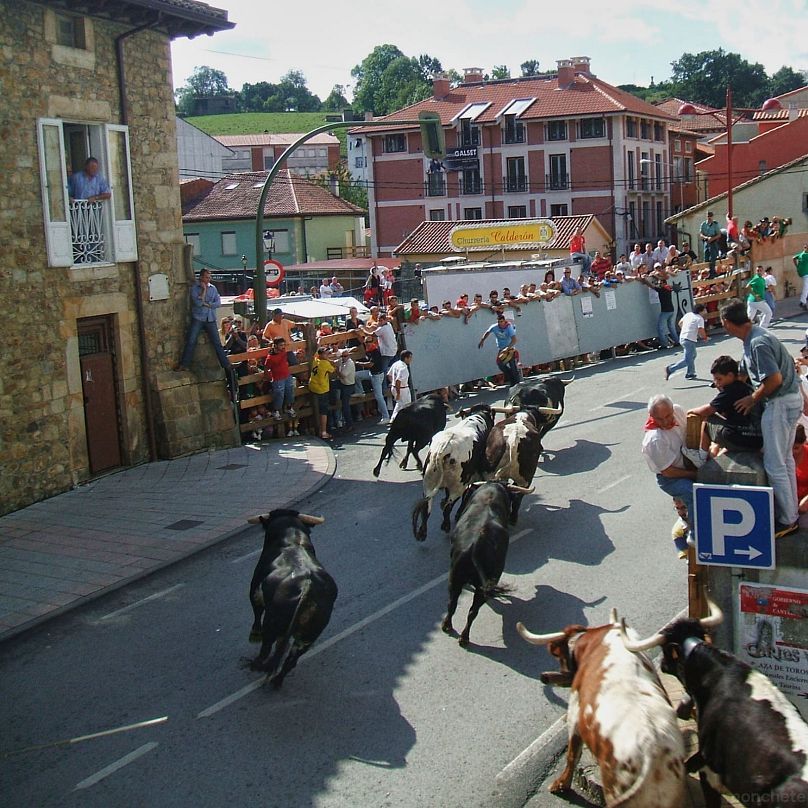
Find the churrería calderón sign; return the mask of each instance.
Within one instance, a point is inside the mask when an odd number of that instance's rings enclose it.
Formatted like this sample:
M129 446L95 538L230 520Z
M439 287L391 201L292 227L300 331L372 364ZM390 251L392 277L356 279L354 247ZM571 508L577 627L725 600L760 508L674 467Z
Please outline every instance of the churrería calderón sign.
M549 219L514 220L494 224L464 225L453 228L449 235L451 247L457 251L494 248L527 244L547 245L555 239L556 231L554 223Z

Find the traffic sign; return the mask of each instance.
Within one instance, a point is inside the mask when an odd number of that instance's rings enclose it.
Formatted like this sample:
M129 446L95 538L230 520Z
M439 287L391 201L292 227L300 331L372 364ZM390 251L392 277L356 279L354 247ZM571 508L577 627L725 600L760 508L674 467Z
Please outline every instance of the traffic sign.
M693 486L694 500L694 527L696 546L696 559L698 564L768 569L775 568L773 489L769 487L697 484Z
M285 271L283 265L279 262L273 259L266 259L264 262L265 277L267 286L278 286L285 276Z

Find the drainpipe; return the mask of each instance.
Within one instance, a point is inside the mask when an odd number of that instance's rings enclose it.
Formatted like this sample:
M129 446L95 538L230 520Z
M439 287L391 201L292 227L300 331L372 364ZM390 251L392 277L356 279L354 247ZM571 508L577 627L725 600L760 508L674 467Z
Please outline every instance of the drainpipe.
M135 297L138 339L141 357L141 382L144 393L145 424L150 463L158 460L157 446L154 429L154 415L151 397L150 378L150 366L148 358L145 334L143 302L141 293L142 283L141 263L137 259L134 264ZM117 74L121 111L121 121L124 126L129 124L129 107L123 46L126 39L144 30L154 27L160 21L159 13L153 20L129 30L116 37L115 44L117 63Z
M307 241L306 222L307 217L301 217L302 231L302 243L303 259L302 263L308 263Z

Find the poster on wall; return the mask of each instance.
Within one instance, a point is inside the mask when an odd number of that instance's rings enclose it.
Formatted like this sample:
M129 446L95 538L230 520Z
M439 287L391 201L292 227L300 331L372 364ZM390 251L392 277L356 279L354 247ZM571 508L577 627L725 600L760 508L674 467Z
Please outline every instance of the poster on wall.
M753 583L739 583L739 647L737 651L740 659L768 676L797 707L804 717L808 711L808 590Z

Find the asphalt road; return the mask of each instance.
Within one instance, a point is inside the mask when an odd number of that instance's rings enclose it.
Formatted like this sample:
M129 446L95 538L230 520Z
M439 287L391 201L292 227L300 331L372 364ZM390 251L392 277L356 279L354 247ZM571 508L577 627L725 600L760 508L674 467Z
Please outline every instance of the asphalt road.
M336 477L298 507L327 517L312 533L318 555L340 585L340 594L328 629L278 692L266 690L242 662L258 650L246 642L252 617L246 590L262 540L258 528L2 645L0 792L4 806L222 806L226 805L301 806L509 806L523 803L526 777L536 786L535 762L538 737L555 734L567 694L542 687L537 676L552 664L545 651L523 643L514 630L519 619L534 631L553 631L570 623L599 624L614 605L641 632L651 632L686 605L686 568L673 551L668 532L674 518L670 500L659 491L639 452L647 398L664 388L685 408L710 400L707 369L718 353L739 354L739 344L724 337L699 350L700 382L686 382L680 372L665 385L661 370L673 352L644 354L577 370L561 424L545 439L546 452L513 536L503 581L514 587L509 597L484 607L473 627L468 651L439 630L446 603L448 545L434 510L425 544L411 538L410 510L420 491L420 475L387 465L378 482L370 476L381 446L382 430L364 431L336 446ZM794 346L801 340L805 324L793 320L774 330ZM461 628L471 597L464 593L455 621ZM92 738L85 736L132 725L129 729Z

